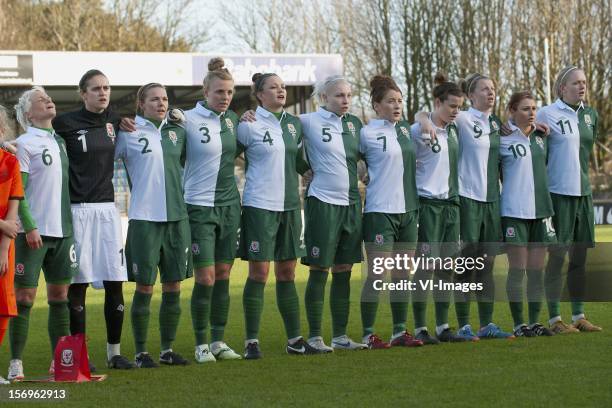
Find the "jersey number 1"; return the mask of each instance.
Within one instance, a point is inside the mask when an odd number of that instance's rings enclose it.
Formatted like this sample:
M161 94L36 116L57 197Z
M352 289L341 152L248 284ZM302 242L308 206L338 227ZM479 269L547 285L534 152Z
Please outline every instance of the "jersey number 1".
M76 139L82 142L82 146L84 154L86 151L87 153L87 149L86 138L84 134L80 136Z
M377 140L382 140L383 142L383 150L381 151L386 152L386 144L387 144L386 140L386 136L382 135L384 136L381 136L377 137Z
M571 124L569 120L565 120L565 121L562 119L555 123L561 127L561 131L564 136L566 133L564 125L564 123L568 126L569 132L569 133L573 134L573 132Z

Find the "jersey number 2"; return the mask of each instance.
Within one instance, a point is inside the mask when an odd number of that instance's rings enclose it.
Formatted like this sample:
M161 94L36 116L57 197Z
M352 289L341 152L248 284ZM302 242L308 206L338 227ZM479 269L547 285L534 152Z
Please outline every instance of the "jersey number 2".
M144 143L144 145L141 151L141 154L151 153L153 151L147 147L149 147L149 142L147 138L143 137L141 138L139 138L138 141L140 143Z

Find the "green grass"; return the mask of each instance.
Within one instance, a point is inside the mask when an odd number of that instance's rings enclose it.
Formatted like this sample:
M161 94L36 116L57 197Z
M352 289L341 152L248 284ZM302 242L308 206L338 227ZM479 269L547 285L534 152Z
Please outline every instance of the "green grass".
M266 300L260 337L264 358L259 361L238 361L124 372L108 372L103 366L105 359L105 329L103 315L103 291L90 289L88 295L88 329L90 355L102 373L109 373L108 379L101 383L75 384L11 384L12 389L35 388L40 389L55 388L68 390L68 400L62 403L69 406L251 406L287 405L302 406L377 406L406 405L439 406L447 404L454 406L611 406L610 378L612 333L612 303L591 303L586 306L590 319L604 327L605 332L548 338L484 341L474 344L456 344L422 348L379 351L337 352L331 355L304 357L287 356L284 351L285 338L281 320L275 305L274 282L271 278L266 288ZM25 370L28 377L44 376L51 358L46 329L47 309L43 284L31 316L30 335L25 352ZM232 301L226 341L237 350L242 350L244 327L242 317L241 294L246 275L246 263L237 262L231 280ZM188 301L193 279L183 285L182 316L175 350L192 359L193 344ZM352 283L352 299L349 334L355 339L362 337L359 310L360 274L355 272ZM158 287L152 303L152 314L149 338L150 351L156 355L160 349L157 316L161 295ZM388 305L381 303L377 323L378 333L385 339L390 335L391 318ZM507 303L496 303L495 321L507 330L512 326ZM126 313L122 350L125 355L133 357L133 343L128 313ZM307 270L301 266L297 273L298 291L301 295L302 307ZM0 350L0 370L5 373L9 358L8 339ZM612 241L612 227L599 227L597 231L599 241ZM331 325L327 306L324 319L325 339L329 340ZM129 309L135 284L127 283L125 293ZM563 317L569 318L569 304L562 304ZM306 334L307 325L303 313L302 332ZM476 307L472 306L473 324L476 324ZM0 403L5 402L6 394L3 389ZM429 323L433 322L433 312L430 307ZM408 324L412 329L413 321L410 313Z

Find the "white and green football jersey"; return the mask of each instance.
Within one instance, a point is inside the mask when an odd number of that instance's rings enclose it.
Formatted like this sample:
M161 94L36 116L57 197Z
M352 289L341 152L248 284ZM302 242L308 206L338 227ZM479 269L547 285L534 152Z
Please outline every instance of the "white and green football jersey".
M391 214L401 214L418 209L418 197L416 187L416 148L409 131L410 127L409 123L405 121L394 123L380 119L374 119L362 128L360 139L360 151L367 165L370 180L366 190L366 198L364 212L377 212Z
M238 127L237 139L244 146L246 162L246 180L242 200L242 205L273 211L286 211L300 208L297 167L302 143L302 132L300 122L298 118L283 111L279 118L262 107L258 107L255 113L256 122L241 122Z
M158 128L153 122L136 115L136 132L118 132L115 151L115 159L122 159L127 169L131 190L130 204L127 217L131 220L140 220L160 222L177 221L187 218L187 212L183 197L182 180L182 164L184 160L186 134L185 129L177 124L163 120Z
M547 138L538 131L532 131L528 137L517 127L511 124L513 134L501 137L499 152L501 159L501 168L503 182L501 196L501 216L525 219L538 219L553 216L553 209L548 187L546 171L546 150Z
M491 202L499 200L499 142L501 122L496 116L470 108L469 110L460 112L455 121L458 130L459 140L459 162L458 166L459 176L459 195L481 202Z
M187 137L186 146L186 161L184 177L185 203L209 207L230 205L240 201L234 174L234 159L242 151L236 139L236 134L239 121L238 117L234 112L230 111L218 114L207 108L203 102L198 102L194 108L185 112Z
M578 196L585 196L591 194L591 188L589 180L589 161L597 134L598 115L594 109L581 103L576 111L559 99L554 103L539 109L536 117L538 122L548 125L551 131L548 137L548 158L547 171L550 192L561 195Z
M65 143L62 138L58 136L53 132L33 127L28 127L25 133L17 138L17 155L21 172L28 173L28 181L25 190L25 198L27 199L31 214L37 225L40 235L51 237L67 237L73 235L70 205L68 171L68 160ZM21 226L19 232L24 232Z
M348 113L339 116L323 108L319 108L316 112L300 115L304 136L306 158L313 172L313 179L308 190L308 196L313 196L326 203L337 205L349 205L357 203L360 199L358 188L357 169L357 163L360 158L359 147L359 138L362 124L358 117Z
M458 150L458 143L457 128L453 122L444 128L440 128L434 125L436 133L436 140L432 141L428 134L423 134L419 122L411 125L410 132L416 143L416 183L419 196L425 198L458 201L458 177L457 172Z

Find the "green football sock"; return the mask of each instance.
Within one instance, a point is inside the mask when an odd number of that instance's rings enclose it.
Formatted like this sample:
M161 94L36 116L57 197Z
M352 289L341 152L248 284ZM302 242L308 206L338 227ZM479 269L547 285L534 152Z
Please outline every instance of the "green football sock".
M208 286L195 282L192 293L191 302L191 310L192 324L195 336L196 345L207 344L207 332L211 309L211 297L213 290L213 286Z
M479 318L481 327L485 326L492 322L493 315L494 309L494 302L478 302L478 306Z
M476 293L478 303L478 307L480 326L483 327L487 325L493 321L494 303L495 286L492 273L494 265L493 262L488 261L484 263L484 268L480 271L476 270L476 275L479 282L483 283L483 290Z
M350 300L350 281L351 271L332 273L332 281L330 291L330 304L332 319L332 327L333 337L338 337L346 334L346 328L348 323Z
M60 337L70 335L70 321L68 305L68 300L62 301L48 301L49 308L48 317L48 334L50 339L52 356L54 354L57 343Z
M224 337L224 331L227 323L230 303L229 288L229 280L216 280L214 285L212 294L210 318L211 330L211 342L222 341Z
M180 292L163 292L159 315L159 326L161 342L161 350L167 350L171 348L172 344L175 339L181 313L180 300Z
M426 327L426 313L427 303L419 301L413 301L412 304L413 314L415 322L415 328Z
M378 299L379 292L372 289L374 280L370 278L367 278L362 289L361 300L360 304L361 316L364 337L374 333L374 326L379 302Z
M549 253L549 257L544 276L545 292L548 305L549 319L551 319L560 316L560 300L562 289L562 268L565 261L565 251L552 251Z
M248 277L243 292L243 306L246 330L246 339L257 339L259 331L261 314L262 314L263 308L264 293L265 283L256 281Z
M434 302L435 308L435 312L436 326L440 326L444 324L448 324L448 314L449 310L450 302L443 302L437 301L439 302Z
M143 293L136 290L134 293L131 310L131 315L133 335L135 343L135 350L136 354L146 351L146 345L150 312L150 306L152 294Z
M398 292L392 292L389 294L390 300L390 306L392 317L392 325L393 323L392 331L393 335L406 331L406 326L409 298L409 292L406 290ZM392 283L398 284L403 278L392 278Z
M572 301L571 304L572 316L581 315L579 314L584 314L584 302L578 301Z
M326 284L329 272L325 271L316 270L310 269L309 276L305 293L305 303L307 318L309 325L309 337L321 336L321 327Z
M459 328L461 328L468 324L469 324L470 313L471 303L468 301L455 301L455 306L458 323Z
M27 340L29 324L29 317L32 306L32 304L21 303L17 303L18 315L10 320L9 325L9 338L11 353L11 359L22 359L23 351Z
M514 324L514 327L524 323L523 314L523 279L525 272L523 269L511 268L508 271L506 285L506 292L508 297L509 305Z
M427 300L429 295L428 292L422 289L421 284L425 282L429 279L431 279L431 272L418 269L411 280L416 284L416 290L413 297L412 303L412 307L415 324L415 329L427 326L426 319Z
M529 316L529 324L533 324L538 322L542 305L543 287L543 271L540 269L527 269L527 276L528 278L527 285L528 312Z
M560 308L560 302L554 301L549 301L547 303L549 314L549 319L553 319L554 318L561 315Z
M299 301L294 281L276 281L276 291L277 305L284 322L286 334L288 339L292 339L300 336L300 318Z
M440 326L449 322L448 315L450 304L450 299L451 295L450 291L440 289L434 292L434 302L435 312L436 326ZM450 272L439 270L434 271L434 277L439 281L449 283L452 281L452 276Z

